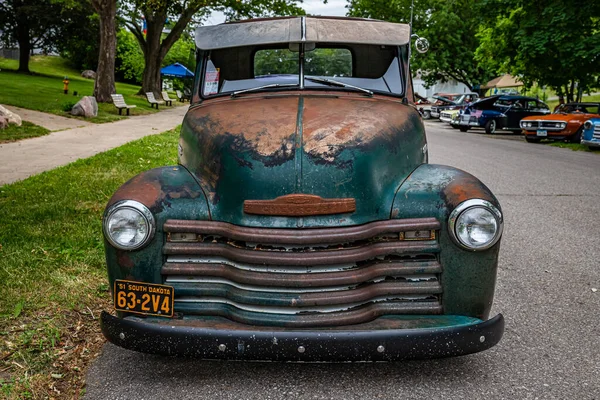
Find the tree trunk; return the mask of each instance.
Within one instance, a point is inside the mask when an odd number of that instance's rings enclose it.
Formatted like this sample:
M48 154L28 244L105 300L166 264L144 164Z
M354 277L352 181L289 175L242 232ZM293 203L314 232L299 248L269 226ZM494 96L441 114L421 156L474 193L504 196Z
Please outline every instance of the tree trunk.
M569 91L568 89L567 96L567 102L573 102L574 98L573 98L575 87L575 82L573 79L570 84Z
M144 94L147 92L152 92L160 98L161 86L160 72L162 61L164 57L161 57L159 49L155 49L155 51L149 51L146 57L146 62L144 72L143 71L142 87L140 90L140 94Z
M162 33L167 17L167 4L161 9L154 10L154 12L145 12L145 16L147 31L145 38L141 33L141 28L134 23L130 22L129 26L136 37L143 51L145 60L145 68L143 73L142 84L139 94L144 94L147 92L152 92L156 95L160 95L161 89L160 69L164 58L172 46L179 38L194 14L205 5L202 3L188 4L167 36L162 40Z
M28 65L31 51L29 22L26 13L19 9L17 20L17 41L19 45L19 66L18 71L28 73L30 72Z
M160 78L160 71L162 62L167 52L163 53L161 43L162 31L164 27L166 18L166 8L163 12L157 12L153 14L147 13L145 15L147 31L144 46L145 67L142 79L142 87L139 94L144 94L147 92L152 92L157 96L161 93Z
M94 90L94 96L98 102L112 102L111 94L116 93L115 82L115 72L116 40L116 15L117 5L116 0L93 0L92 3L100 17L100 44L97 75Z

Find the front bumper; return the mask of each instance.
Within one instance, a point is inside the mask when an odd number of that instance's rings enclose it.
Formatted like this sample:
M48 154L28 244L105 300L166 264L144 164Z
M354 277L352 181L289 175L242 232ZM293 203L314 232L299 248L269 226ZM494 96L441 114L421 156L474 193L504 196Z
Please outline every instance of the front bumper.
M403 329L388 329L394 324L388 324L386 329L364 329L370 324L332 329L287 329L243 325L214 319L188 321L182 320L148 319L133 317L119 318L103 312L101 318L101 328L104 335L110 342L128 349L156 354L185 356L212 359L291 361L389 361L404 359L436 358L471 354L491 348L501 340L505 328L502 313L486 321L461 316L437 316L441 322L434 327ZM386 327L386 321L380 319L373 326ZM413 316L411 320L419 320L419 316ZM395 317L386 317L392 322Z
M585 145L591 147L600 147L600 140L595 139L597 140L591 139L593 140L588 140L582 139L581 142L582 145Z

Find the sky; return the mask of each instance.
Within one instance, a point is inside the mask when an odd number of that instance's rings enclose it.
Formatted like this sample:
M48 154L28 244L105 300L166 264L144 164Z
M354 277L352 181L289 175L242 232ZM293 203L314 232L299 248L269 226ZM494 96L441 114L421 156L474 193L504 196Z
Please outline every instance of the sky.
M299 6L303 8L307 13L315 15L332 16L345 16L347 11L345 7L347 3L347 0L328 0L327 4L323 4L323 0L305 0L301 3L297 2ZM215 25L224 22L224 14L215 11L207 20L205 24L208 25Z

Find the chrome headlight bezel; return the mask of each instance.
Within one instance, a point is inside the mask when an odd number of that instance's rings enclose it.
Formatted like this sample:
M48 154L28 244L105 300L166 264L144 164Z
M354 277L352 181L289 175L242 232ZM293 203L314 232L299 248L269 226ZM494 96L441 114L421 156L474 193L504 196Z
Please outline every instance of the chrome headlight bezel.
M462 248L471 251L480 251L488 249L495 245L501 237L503 230L503 217L501 211L494 205L488 201L481 199L471 199L463 202L456 207L451 213L448 222L448 228L450 235L455 243ZM496 219L497 227L494 238L484 245L475 247L463 242L456 233L456 223L460 216L465 212L474 208L481 208L490 212L494 217Z
M134 200L123 200L111 205L106 211L103 220L103 231L105 239L114 247L123 250L136 250L141 248L148 244L155 234L156 228L155 218L149 209L143 204ZM146 235L143 240L131 246L126 246L115 241L109 232L109 222L112 216L118 211L123 209L129 209L134 211L144 218L148 227Z
M589 130L593 128L594 126L594 125L591 121L587 120L589 121L585 121L583 125L584 129Z

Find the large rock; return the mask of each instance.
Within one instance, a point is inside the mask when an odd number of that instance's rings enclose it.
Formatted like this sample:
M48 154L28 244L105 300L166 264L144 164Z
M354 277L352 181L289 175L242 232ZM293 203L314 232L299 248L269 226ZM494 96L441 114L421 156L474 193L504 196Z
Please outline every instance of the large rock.
M22 126L22 121L20 116L10 111L4 107L0 105L0 117L4 117L7 121L10 124L14 124L18 126Z
M6 118L1 116L0 117L0 130L4 129L8 127L8 122Z
M96 77L96 72L92 70L86 70L81 73L82 78L83 77L89 79L95 79Z
M91 96L84 96L78 103L74 105L71 111L71 114L77 116L83 116L87 118L97 116L98 106L95 97Z

